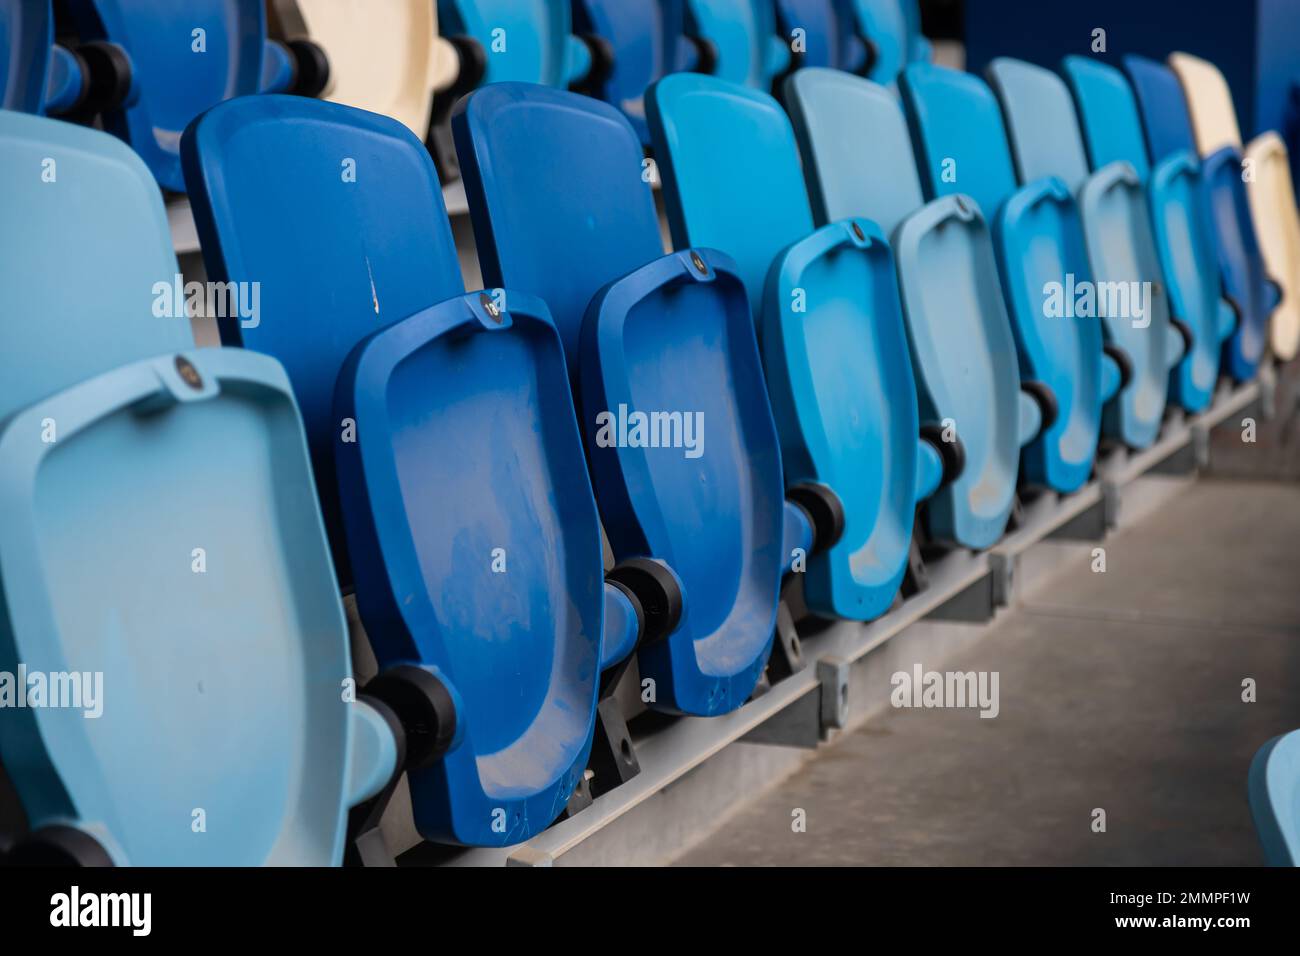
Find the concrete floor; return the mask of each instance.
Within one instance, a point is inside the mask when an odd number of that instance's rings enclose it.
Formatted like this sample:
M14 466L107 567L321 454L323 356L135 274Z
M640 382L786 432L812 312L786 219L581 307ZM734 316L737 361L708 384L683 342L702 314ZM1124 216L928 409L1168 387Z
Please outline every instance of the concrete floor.
M1246 772L1255 750L1274 735L1300 726L1300 484L1202 480L1162 509L1106 541L1106 573L1094 573L1086 559L1043 584L975 646L948 662L920 662L926 669L1000 672L1000 715L982 720L973 709L892 709L813 756L796 774L766 792L677 859L685 865L1005 865L1256 864L1262 862L1246 801ZM1256 681L1257 702L1242 702L1242 681ZM1106 832L1092 832L1094 808L1106 810ZM793 832L795 809L806 812L806 832Z

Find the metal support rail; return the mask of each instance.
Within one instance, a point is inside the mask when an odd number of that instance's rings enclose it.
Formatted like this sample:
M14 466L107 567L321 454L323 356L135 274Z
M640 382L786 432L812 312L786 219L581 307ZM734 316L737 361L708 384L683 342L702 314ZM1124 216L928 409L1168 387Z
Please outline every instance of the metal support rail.
M1017 527L992 549L984 552L954 551L928 566L929 587L897 605L880 619L862 625L844 621L801 640L806 666L732 713L712 718L682 718L634 742L641 773L604 795L573 817L560 821L524 845L509 848L467 850L445 860L446 866L498 865L547 866L736 741L815 747L829 729L842 726L848 690L848 667L923 618L976 622L992 620L998 608L1010 604L1018 560L1033 546L1049 538L1100 541L1115 526L1125 487L1149 472L1159 472L1172 461L1176 472L1190 473L1208 463L1209 429L1260 401L1268 410L1273 378L1266 370L1260 381L1235 387L1223 386L1210 409L1192 418L1173 413L1153 447L1137 452L1115 450L1100 458L1095 479L1071 495L1045 494L1024 505ZM1184 451L1191 457L1180 463L1176 461Z

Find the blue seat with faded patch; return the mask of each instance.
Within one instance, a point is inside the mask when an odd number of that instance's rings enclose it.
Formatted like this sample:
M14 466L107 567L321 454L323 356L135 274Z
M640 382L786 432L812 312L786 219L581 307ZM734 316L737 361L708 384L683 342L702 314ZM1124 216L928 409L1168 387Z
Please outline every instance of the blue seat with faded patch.
M124 144L100 131L5 110L0 113L0 266L9 293L0 309L0 347L8 368L0 386L0 544L5 599L0 615L0 671L75 675L81 698L11 711L0 724L0 756L32 830L12 851L15 860L158 865L339 864L349 807L379 791L397 769L397 739L379 708L348 696L351 672L348 635L311 478L301 421L283 369L272 359L235 350L194 348L188 316L168 295L178 272L161 199L149 170Z
M486 53L486 71L482 79L483 85L505 81L518 81L544 84L564 88L584 80L592 67L591 49L574 34L570 3L553 0L437 0L440 29L446 35L460 34L476 39Z
M666 565L680 581L684 605L680 626L666 638L639 648L639 675L654 682L653 707L672 712L711 716L738 708L751 696L772 648L781 578L793 546L808 548L808 521L795 520L787 539L786 518L801 516L783 502L780 454L743 284L731 259L710 250L686 250L665 256L640 143L624 116L600 101L527 84L487 86L466 100L453 122L485 282L538 295L549 304L561 334L581 415L597 502L616 559L652 558ZM654 416L662 425L637 439L636 416Z
M834 547L809 561L803 590L808 607L822 616L869 619L886 612L898 591L907 565L916 505L935 491L942 472L941 442L918 441L920 422L892 254L877 225L861 217L846 217L815 230L794 133L781 107L770 95L712 78L680 74L654 86L648 103L674 243L679 248L715 246L732 256L747 282L781 443L787 486L813 481L829 487L843 502L846 530Z
M1222 297L1213 234L1205 214L1199 164L1193 152L1181 149L1153 164L1149 161L1137 104L1127 79L1119 69L1086 57L1070 56L1061 65L1077 105L1092 170L1097 171L1116 161L1129 162L1147 190L1154 235L1169 288L1170 305L1174 319L1184 325L1190 345L1171 380L1171 399L1190 412L1199 412L1209 406L1217 384L1223 342L1234 330L1236 319L1230 304Z
M1300 729L1271 739L1256 753L1249 770L1248 783L1249 801L1258 836L1263 847L1268 864L1274 866L1300 866Z
M625 591L603 581L600 530L569 392L561 342L544 304L524 294L464 294L449 222L429 155L415 136L398 121L348 107L296 97L266 96L225 103L202 116L187 132L182 150L209 274L217 282L261 282L261 323L223 327L247 348L281 357L303 408L312 445L323 488L341 513L359 610L381 671L413 664L438 678L454 713L454 735L439 758L408 772L415 823L425 838L471 845L504 845L526 840L560 815L584 771L591 744L600 671L632 652L639 616Z
M1037 437L1044 421L1040 404L1021 388L1013 334L1000 288L990 232L974 201L962 195L925 202L902 109L890 91L864 79L809 70L794 75L788 91L817 222L831 222L855 215L872 219L892 242L918 393L920 422L937 428L951 481L939 489L926 508L926 529L937 542L972 548L989 547L1003 535L1014 504L1021 448Z
M1130 162L1116 161L1090 173L1079 120L1068 87L1058 74L1020 60L996 59L988 66L988 80L1001 101L1020 179L1026 182L1056 176L1078 199L1094 282L1092 308L1105 324L1106 335L1130 358L1130 380L1104 412L1103 432L1132 448L1146 448L1158 438L1168 397L1170 373L1181 360L1189 343L1171 321L1168 297L1142 180Z
M183 193L184 183L179 154L181 134L189 122L203 111L221 101L248 94L287 90L295 81L296 61L285 47L268 39L263 0L186 0L67 0L68 25L83 42L107 41L121 47L130 59L121 76L130 83L130 93L122 102L102 114L105 129L125 139L145 161L163 188Z
M1085 285L1092 279L1079 213L1070 190L1056 177L1017 180L999 105L990 88L977 76L925 65L903 74L902 91L922 165L927 193L932 198L960 193L971 196L992 225L1003 291L1009 306L1022 379L1037 383L1054 409L1050 425L1024 450L1023 469L1025 482L1064 493L1079 489L1091 475L1105 405L1121 385L1123 356L1116 347L1104 345L1100 323L1092 316L1076 316L1064 301L1076 285ZM895 112L882 91L869 94L865 89L857 93L868 109L874 98L876 111Z
M710 69L703 71L720 78L765 91L771 90L774 79L790 67L791 49L777 33L775 10L770 0L686 0L686 35L702 48Z

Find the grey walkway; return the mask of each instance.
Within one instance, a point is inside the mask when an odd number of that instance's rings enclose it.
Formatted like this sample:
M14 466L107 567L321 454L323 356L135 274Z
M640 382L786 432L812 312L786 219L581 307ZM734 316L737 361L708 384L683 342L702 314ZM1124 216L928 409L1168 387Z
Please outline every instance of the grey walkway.
M1107 540L1105 574L1094 573L1085 560L1045 584L970 651L934 669L1000 672L1000 715L982 720L974 710L891 710L817 754L798 774L763 795L677 861L695 865L790 865L1253 864L1261 862L1244 792L1247 768L1256 748L1275 734L1300 726L1300 484L1202 481L1140 523ZM1242 681L1257 682L1257 702L1242 702ZM1091 830L1094 808L1106 810L1106 832ZM792 812L806 812L806 833L792 832Z

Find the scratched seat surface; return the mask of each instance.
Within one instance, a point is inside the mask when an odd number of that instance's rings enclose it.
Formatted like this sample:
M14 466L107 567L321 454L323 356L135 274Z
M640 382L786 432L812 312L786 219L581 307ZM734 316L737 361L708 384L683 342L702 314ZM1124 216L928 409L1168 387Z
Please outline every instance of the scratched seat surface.
M30 826L73 825L94 837L118 864L338 864L347 808L379 787L395 762L395 744L368 705L345 703L343 692L351 672L347 632L312 485L300 418L282 369L265 357L224 350L194 351L188 318L156 314L155 281L170 288L176 266L159 192L141 160L112 135L54 120L0 112L0 167L6 215L0 223L0 266L9 292L0 321L0 347L8 367L0 391L0 558L5 596L0 621L0 670L87 675L81 690L103 695L76 708L26 708L0 721L0 758L17 789ZM55 178L41 180L42 159Z
M263 280L261 325L238 330L243 346L283 357L309 426L318 462L337 462L328 477L337 488L358 605L380 667L412 661L436 673L456 703L457 738L447 755L409 774L416 826L429 839L478 845L518 843L555 820L583 772L593 727L605 601L599 525L566 382L561 343L542 303L511 292L499 308L490 297L465 296L450 227L430 157L420 141L398 121L348 107L296 97L265 96L225 104L203 116L185 136L186 163L210 274L228 281ZM283 159L268 169L265 155Z
M105 128L126 140L143 158L163 188L178 192L185 190L179 154L181 134L189 122L206 109L226 99L259 92L263 87L264 60L273 53L268 47L265 12L262 0L190 0L182 5L168 0L68 0L69 23L82 41L105 40L121 45L131 59L133 93L123 106L103 114Z
M791 49L778 34L774 6L765 0L686 0L686 28L689 35L710 45L714 62L711 75L767 92L771 89L774 79L789 67Z
M589 49L573 35L570 3L551 0L436 0L440 25L444 35L462 34L476 39L487 54L483 84L507 81L531 82L564 88L586 76L591 64Z
M653 90L650 110L675 246L712 246L732 255L754 291L751 299L780 438L787 487L815 480L840 496L846 519L844 536L830 549L809 560L804 587L808 607L825 616L869 619L887 611L899 588L907 562L916 505L937 483L940 462L935 448L918 449L917 399L891 253L877 226L864 219L847 217L815 231L793 129L777 101L764 93L710 78L682 75L665 80ZM764 196L761 216L754 207L754 196ZM928 474L917 489L917 468Z
M428 133L434 84L447 51L439 42L435 4L430 0L273 0L267 5L271 35L286 42L304 37L315 42L327 56L329 81L323 95L328 100L396 117L423 139Z
M616 559L644 556L664 561L681 580L684 604L681 626L669 637L639 650L640 676L654 681L657 709L705 715L731 711L750 697L770 652L782 565L783 504L779 450L742 283L729 260L711 251L663 254L651 190L641 177L643 148L624 116L603 102L534 86L508 83L473 93L453 121L485 282L537 295L549 303L559 327L579 405L601 517ZM623 436L622 413L679 417L683 440L647 447ZM690 421L703 421L694 449L684 441ZM619 417L619 435L599 429L606 416Z
M1128 162L1146 187L1152 214L1153 233L1169 288L1171 314L1186 324L1193 339L1171 382L1171 397L1179 406L1193 413L1209 406L1217 384L1222 344L1235 325L1235 314L1222 297L1213 236L1204 209L1199 163L1194 153L1183 149L1153 164L1149 160L1137 103L1129 82L1118 68L1084 57L1067 57L1061 67L1077 105L1092 170L1096 171L1115 161Z
M1258 751L1249 770L1249 800L1256 829L1268 863L1273 866L1300 866L1300 731L1294 731L1271 740Z
M1170 370L1181 360L1184 346L1180 333L1171 324L1165 284L1142 182L1130 162L1114 162L1091 174L1075 107L1065 82L1054 72L1021 61L999 58L989 65L987 77L1003 106L1014 154L1022 180L1056 175L1078 198L1096 290L1096 311L1100 313L1109 339L1128 355L1133 375L1116 402L1108 404L1102 421L1105 433L1136 449L1150 446L1158 436L1168 394Z
M918 67L904 77L902 88L930 197L965 193L973 198L992 227L1004 295L1012 321L1022 379L1044 383L1057 407L1054 422L1024 450L1023 464L1027 482L1065 493L1079 489L1091 475L1105 405L1119 385L1119 372L1112 356L1103 354L1102 328L1093 316L1079 316L1061 300L1074 298L1068 290L1092 281L1078 208L1068 187L1056 176L1017 177L998 101L985 82L973 75L939 68ZM881 92L870 93L859 84L854 87L863 104L859 109L894 115L898 108ZM944 163L954 163L948 176Z
M928 531L938 541L974 548L988 547L1003 534L1015 495L1020 448L1039 431L1038 411L1022 398L1014 342L1000 288L989 232L973 201L956 195L925 204L904 116L891 92L863 79L808 69L795 75L788 91L817 219L825 222L856 215L873 220L892 240L918 394L919 421L954 433L965 453L965 465L929 502L926 513Z
M1229 87L1217 65L1183 53L1172 53L1168 62L1180 81L1190 113L1200 155L1210 158L1224 149L1236 150L1252 172L1245 182L1251 221L1266 273L1278 286L1280 297L1269 319L1268 342L1274 354L1285 361L1295 356L1300 345L1300 224L1286 145L1276 131L1266 130L1244 147ZM1229 216L1227 200L1215 199L1214 204L1223 207L1222 215ZM1237 214L1237 223L1244 232L1244 221ZM1272 288L1266 301L1272 301Z

